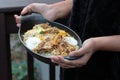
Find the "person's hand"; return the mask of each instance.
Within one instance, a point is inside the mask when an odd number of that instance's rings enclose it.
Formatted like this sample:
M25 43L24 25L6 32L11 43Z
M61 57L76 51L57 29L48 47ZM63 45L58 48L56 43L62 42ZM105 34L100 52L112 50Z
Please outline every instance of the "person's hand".
M91 39L89 39L85 41L80 49L72 52L68 55L71 56L79 56L84 55L78 59L74 60L69 60L65 59L61 56L52 56L51 59L52 62L55 63L59 64L61 67L66 68L70 68L81 67L87 64L88 61L92 55L96 50L94 41L91 37Z
M28 14L26 13L36 12L41 14L44 18L48 20L53 21L57 18L55 16L55 12L54 8L51 8L50 5L43 3L33 3L29 5L22 9L24 10L21 11L21 15ZM20 25L20 16L16 15L14 15L18 28Z

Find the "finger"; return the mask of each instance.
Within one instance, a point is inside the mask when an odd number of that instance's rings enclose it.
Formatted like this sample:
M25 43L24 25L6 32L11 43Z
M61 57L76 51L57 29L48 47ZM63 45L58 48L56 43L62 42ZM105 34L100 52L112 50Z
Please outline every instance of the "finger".
M62 67L63 65L68 67L69 68L81 67L82 66L79 62L79 60L69 60L62 58L64 57L58 56L59 60L58 58L59 62L59 63Z
M86 48L85 47L81 47L79 50L73 51L70 53L69 52L69 56L81 56L85 54L86 52Z
M51 56L51 61L58 64L67 64L67 60L64 59L63 56Z
M54 63L58 63L58 59L59 60L57 56L52 56L50 57L52 62Z
M63 68L68 68L66 69L71 68L75 68L75 66L68 65L64 64L58 64Z
M21 23L20 25L20 21L21 17L17 15L14 15L14 17L18 27L20 27Z
M59 56L55 57L57 56L52 56L52 58L53 62L58 64L63 68L75 68L75 66L66 64L67 63L63 57L61 56Z
M20 27L22 25L19 23L15 26Z
M65 68L69 68L82 67L82 65L78 64L78 60L77 62L74 60L72 61L64 59L62 56L59 56L55 57L57 56L52 56L51 58L52 62L59 64L61 67Z
M21 12L21 16L22 15L32 12L31 6L29 5L24 8L23 9Z
M69 56L79 56L83 55L83 53L80 48L79 50L73 51L69 53Z
M64 68L71 68L80 67L84 66L80 64L79 61L80 60L71 60L73 61L64 59L62 57L58 56L59 60L59 65Z
M20 16L19 16L15 14L14 17L16 21L16 23L20 23Z
M74 60L74 64L76 64L76 66L79 66L77 67L82 66L86 65L89 60L91 56L90 54L85 54L85 55L78 59L79 60Z

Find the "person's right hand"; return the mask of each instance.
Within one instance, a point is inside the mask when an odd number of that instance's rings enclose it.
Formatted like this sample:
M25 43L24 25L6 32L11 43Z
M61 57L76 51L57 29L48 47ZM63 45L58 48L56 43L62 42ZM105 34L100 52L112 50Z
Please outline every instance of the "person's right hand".
M96 50L97 52L96 42L95 44L94 38L90 38L90 39L85 40L83 43L81 48L75 51L70 52L69 55L70 56L83 56L75 60L70 60L64 59L64 57L60 55L58 56L51 56L51 61L54 63L58 64L63 68L73 68L82 67L87 64L89 60L94 53Z
M33 3L29 5L22 9L24 10L21 11L21 15L24 15L28 13L35 12L39 13L46 19L52 21L56 20L55 13L55 12L54 8L51 8L50 5L43 3ZM20 21L21 17L17 15L14 15L18 28L20 25Z

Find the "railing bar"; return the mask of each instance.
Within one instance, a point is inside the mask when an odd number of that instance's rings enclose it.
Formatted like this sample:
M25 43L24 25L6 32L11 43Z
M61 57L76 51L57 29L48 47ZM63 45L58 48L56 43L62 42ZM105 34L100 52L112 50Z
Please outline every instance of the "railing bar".
M49 65L49 75L50 79L49 77L50 80L55 80L55 75L56 77L55 72L55 66L53 65Z
M28 80L34 80L34 63L32 55L27 52L27 60L28 72Z

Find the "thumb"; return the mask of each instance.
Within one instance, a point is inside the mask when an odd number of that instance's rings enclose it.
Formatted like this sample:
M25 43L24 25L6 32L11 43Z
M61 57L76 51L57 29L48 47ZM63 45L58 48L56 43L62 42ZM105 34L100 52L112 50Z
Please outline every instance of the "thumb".
M29 5L24 8L23 9L21 12L21 16L22 15L28 14L32 12L31 6Z
M69 53L69 56L80 56L84 54L84 49L82 48L78 49L80 50L73 51Z

